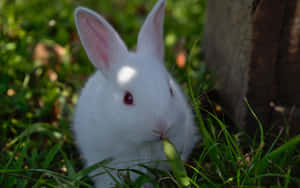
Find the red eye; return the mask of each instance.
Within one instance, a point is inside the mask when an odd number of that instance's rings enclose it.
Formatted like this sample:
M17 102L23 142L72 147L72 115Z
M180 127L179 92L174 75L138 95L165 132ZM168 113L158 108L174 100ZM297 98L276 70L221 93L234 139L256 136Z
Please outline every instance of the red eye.
M133 105L134 101L132 94L130 92L126 91L124 95L124 96L123 100L124 104L129 105Z
M171 87L169 88L170 94L173 98L174 94L173 89Z

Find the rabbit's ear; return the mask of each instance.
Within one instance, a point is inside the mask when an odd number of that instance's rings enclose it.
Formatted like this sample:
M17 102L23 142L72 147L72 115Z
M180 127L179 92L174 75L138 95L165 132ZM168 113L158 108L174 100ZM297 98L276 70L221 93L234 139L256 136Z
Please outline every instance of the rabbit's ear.
M152 10L150 14L148 16L139 33L138 38L137 52L148 53L146 54L152 55L161 59L162 60L164 55L164 51L163 32L163 24L164 14L165 4L165 0L159 0L159 1Z
M75 11L75 20L77 29L82 43L89 58L94 65L105 74L110 71L111 67L116 66L112 64L121 63L120 58L128 52L127 48L117 33L112 27L112 26L105 21L100 15L93 11L82 7L78 7Z

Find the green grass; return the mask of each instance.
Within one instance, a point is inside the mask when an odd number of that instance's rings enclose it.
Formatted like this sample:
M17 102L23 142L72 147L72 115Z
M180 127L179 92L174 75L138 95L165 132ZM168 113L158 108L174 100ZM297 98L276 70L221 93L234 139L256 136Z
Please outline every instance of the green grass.
M84 169L78 152L75 146L70 128L74 106L78 97L78 93L87 77L95 70L87 58L78 39L74 25L73 11L77 5L84 5L100 12L114 25L130 48L135 48L137 33L147 14L154 4L155 0L148 1L132 0L128 3L118 0L107 1L97 0L53 0L50 7L49 2L37 0L0 0L0 123L0 187L92 187L92 182L87 175L98 168L107 169L109 165L109 160L100 162L90 167ZM218 101L208 101L205 93L213 89L213 81L201 59L201 38L203 31L203 21L205 4L203 0L168 1L166 14L165 29L166 63L169 69L183 87L189 98L195 112L197 122L202 137L189 163L184 163L176 157L175 148L167 151L174 151L168 154L173 172L164 172L149 168L146 164L139 164L150 172L146 174L130 169L118 169L124 174L137 173L141 176L134 183L127 177L120 183L118 177L113 177L118 187L129 187L139 188L146 182L151 182L161 187L300 187L299 169L300 163L299 147L300 135L292 138L284 131L275 136L264 130L257 117L257 126L259 131L256 138L249 137L243 130L236 130L216 108ZM177 57L179 53L188 54L186 60L189 64L181 68L176 65ZM187 173L182 170L185 165ZM171 144L166 145L171 148ZM117 9L121 11L112 11Z

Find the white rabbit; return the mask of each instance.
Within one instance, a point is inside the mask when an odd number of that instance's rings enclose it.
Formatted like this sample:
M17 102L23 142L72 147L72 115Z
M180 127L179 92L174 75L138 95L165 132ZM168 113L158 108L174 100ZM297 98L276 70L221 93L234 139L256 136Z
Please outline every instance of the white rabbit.
M147 18L138 36L138 44L135 52L129 51L115 30L99 15L93 11L79 6L75 11L75 17L76 25L81 41L90 60L98 70L91 76L83 89L79 98L75 113L73 130L75 135L75 140L88 167L102 160L112 157L115 160L107 165L113 168L137 168L135 164L147 161L165 160L161 138L168 138L181 153L182 160L186 160L192 149L197 139L192 112L186 101L185 97L164 66L163 23L165 0L159 0ZM101 175L93 178L97 188L106 188L115 185L110 175ZM167 165L163 163L151 163L153 167L167 169ZM100 168L97 173L104 170ZM110 172L115 175L114 171Z

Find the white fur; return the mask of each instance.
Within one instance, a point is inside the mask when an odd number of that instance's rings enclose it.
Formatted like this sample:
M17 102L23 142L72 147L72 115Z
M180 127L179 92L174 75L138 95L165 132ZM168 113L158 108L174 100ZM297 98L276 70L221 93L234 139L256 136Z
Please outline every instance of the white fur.
M156 25L151 19L163 20L163 13L165 0L160 0L149 15L139 35L138 45L141 50L134 52L129 52L118 35L113 29L101 16L86 8L77 8L75 12L76 25L81 39L89 58L98 69L88 80L81 92L76 109L73 128L76 142L88 167L107 158L113 157L114 161L107 166L114 168L138 168L133 165L139 163L166 159L163 151L160 135L156 134L157 130L168 130L166 136L176 147L181 153L182 160L186 160L197 140L192 113L181 90L167 71L163 64L163 46L157 49L157 45L162 45L162 24ZM94 177L97 188L106 188L113 185L113 181L108 174ZM86 45L93 42L93 36L81 36L87 33L93 35L109 45L103 49L100 45L102 56L96 54L97 50L91 48L97 47L98 43ZM126 91L132 93L134 100L134 105L127 105L123 103L123 98ZM83 20L79 21L81 15L88 19L96 18L102 31L98 33L91 24L96 24L94 19L89 24ZM163 163L150 163L155 168L167 169L167 165ZM109 57L108 65L101 57ZM154 27L151 32L147 32L147 28ZM174 96L169 92L171 86ZM103 33L107 36L101 38ZM98 172L104 171L100 168ZM115 175L114 171L110 172Z

